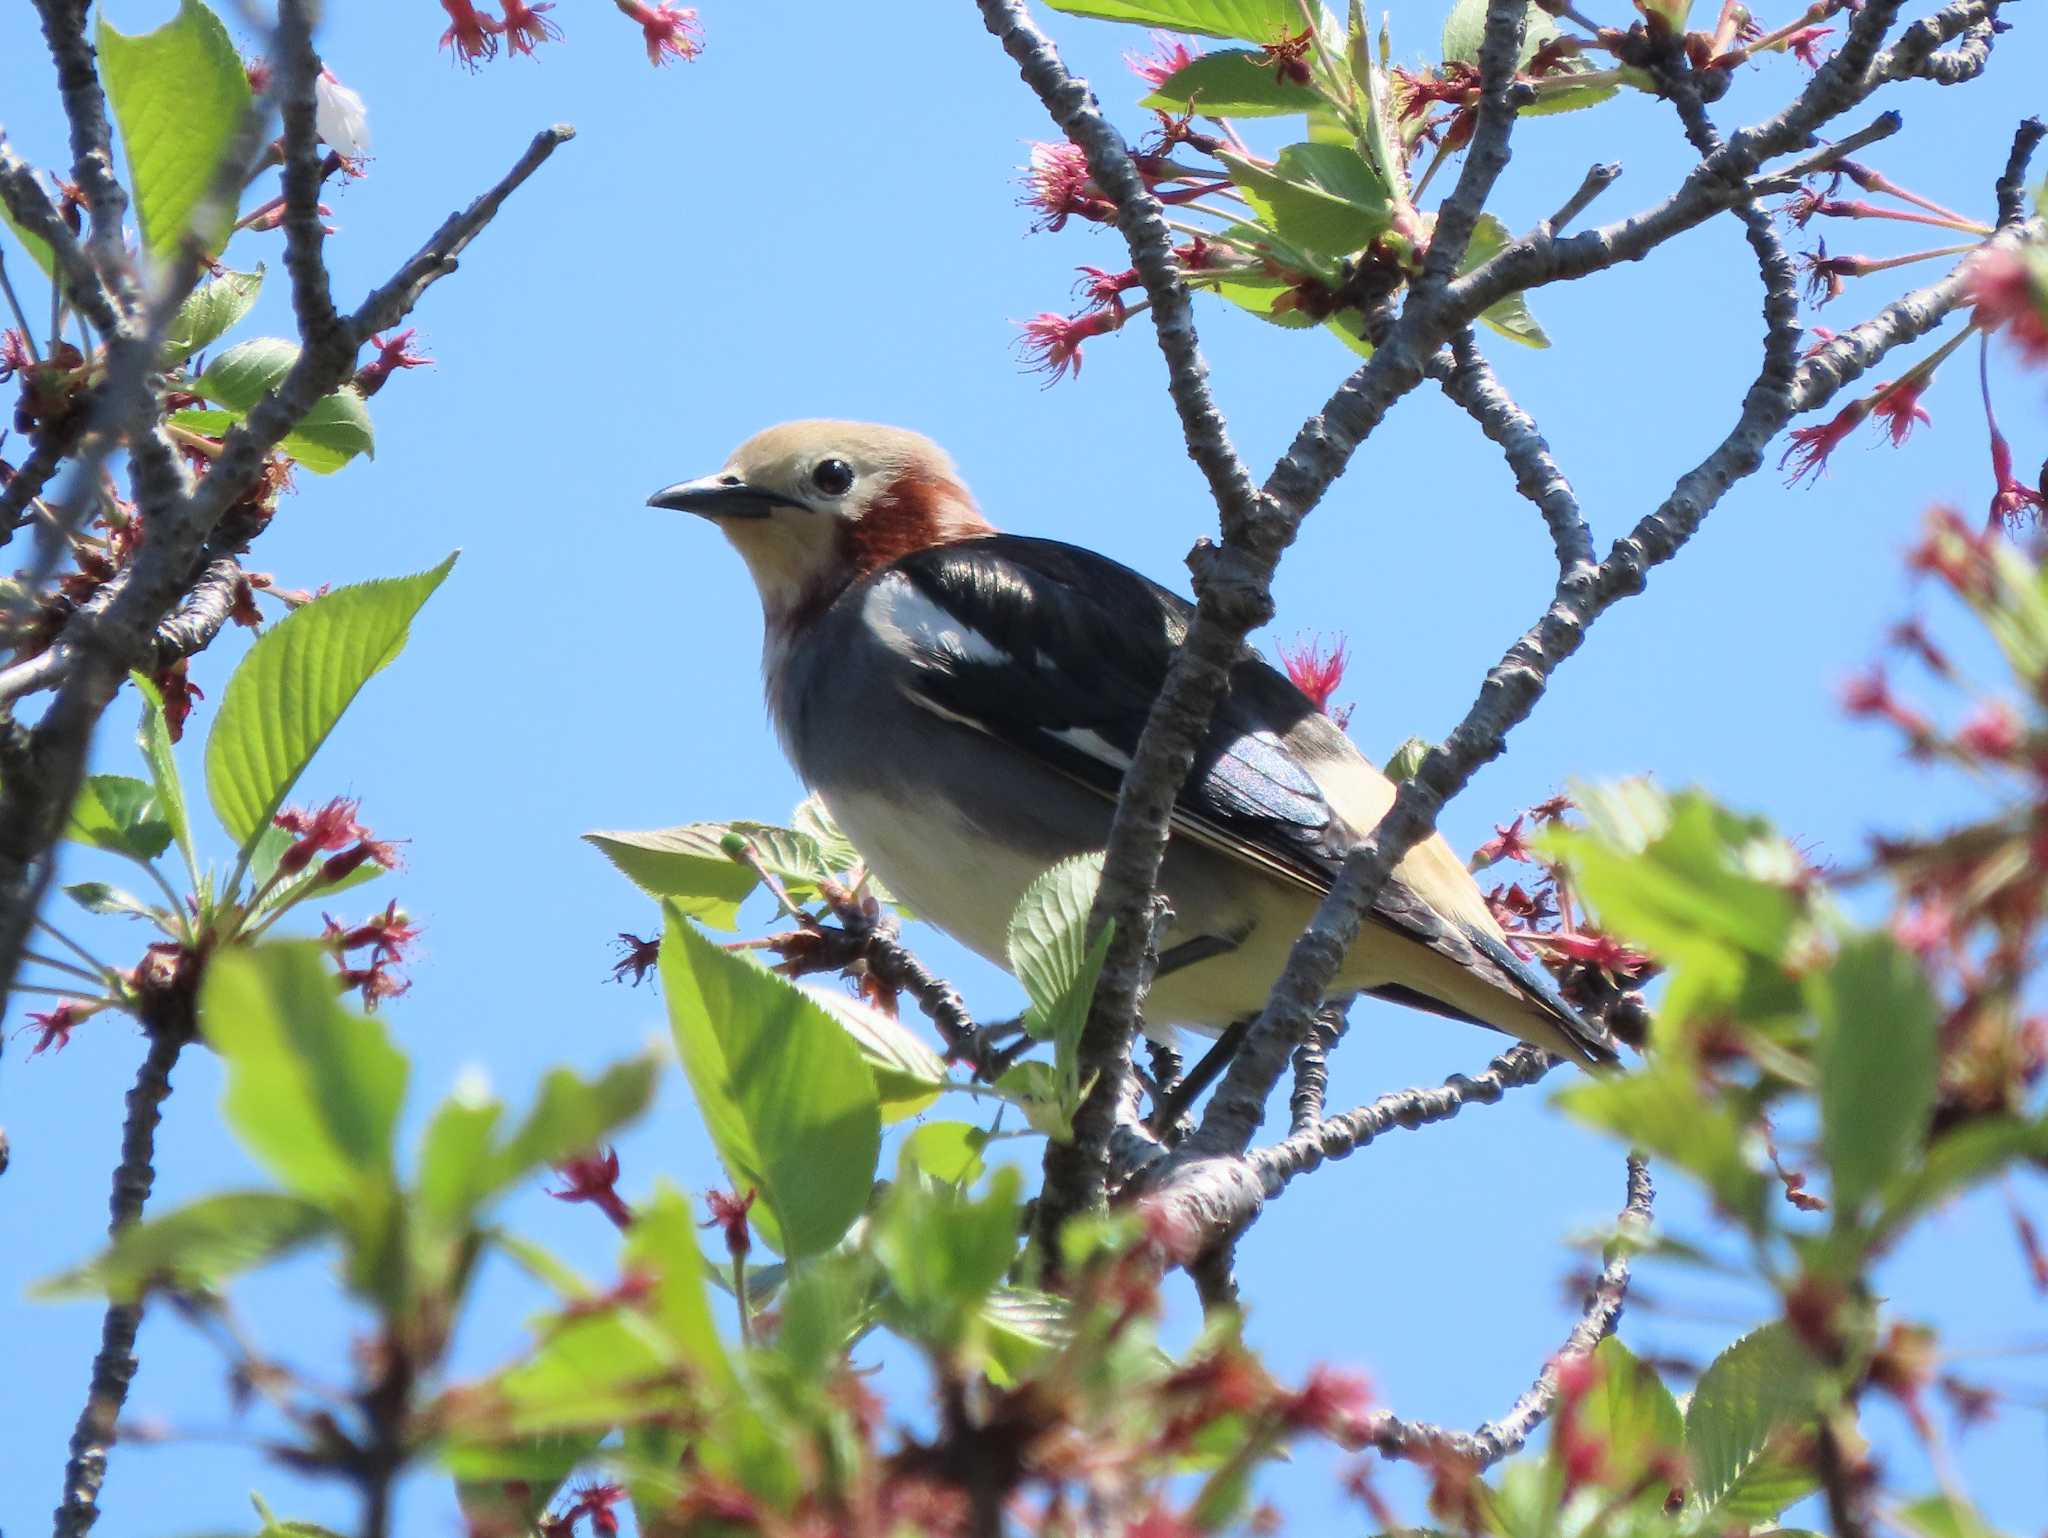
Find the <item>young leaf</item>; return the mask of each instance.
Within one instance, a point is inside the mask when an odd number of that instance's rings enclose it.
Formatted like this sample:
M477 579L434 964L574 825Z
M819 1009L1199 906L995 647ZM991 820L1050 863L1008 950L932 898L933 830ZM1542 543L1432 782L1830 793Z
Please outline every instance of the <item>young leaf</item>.
M172 826L158 811L154 787L145 781L122 775L92 775L83 783L73 804L64 834L70 840L146 863L160 856L172 841Z
M686 1198L665 1181L639 1210L621 1260L626 1269L658 1278L651 1316L701 1380L718 1395L730 1392L736 1380L731 1361L714 1323L706 1283L708 1269L697 1238L696 1219Z
M871 1243L897 1301L905 1309L904 1328L945 1352L960 1346L966 1329L1015 1258L1020 1240L1020 1174L1013 1166L996 1171L986 1196L977 1200L949 1187L902 1179L895 1183L873 1223Z
M1609 1488L1628 1489L1662 1454L1681 1455L1684 1447L1684 1421L1676 1400L1652 1367L1636 1358L1618 1337L1610 1336L1598 1344L1593 1357L1600 1377L1588 1396L1584 1412L1588 1429L1601 1435L1616 1464L1610 1469ZM1659 1488L1649 1491L1661 1506L1666 1490Z
M584 834L583 839L598 849L626 876L649 895L672 901L679 911L718 929L735 929L741 904L759 882L753 872L725 854L720 841L729 828L726 824L704 823L649 831L600 830Z
M1807 976L1805 990L1821 1026L1818 1047L1822 1146L1832 1172L1837 1224L1853 1224L1869 1199L1905 1169L1926 1136L1937 1076L1939 1010L1921 969L1910 954L1887 935L1874 933L1849 940L1828 969Z
M10 230L47 278L55 279L55 263L54 254L47 241L24 228L16 221L4 202L0 202L0 223Z
M243 63L223 24L200 0L182 0L176 17L153 32L132 36L118 32L100 15L96 41L101 79L121 137L145 248L162 262L191 234L211 253L222 244L235 214L231 205L203 209L219 167L250 108L251 96Z
M246 854L271 821L308 763L367 680L397 656L407 640L410 621L446 576L456 558L453 554L432 570L403 578L374 580L338 589L296 610L258 638L229 681L206 748L207 788L218 818Z
M1352 145L1306 142L1284 148L1270 170L1225 150L1217 156L1230 170L1240 191L1266 225L1280 237L1320 257L1336 260L1350 256L1390 227L1391 201L1386 188Z
M169 370L226 333L246 315L257 300L266 269L260 264L251 272L226 271L195 289L185 300L169 328L161 365Z
M621 1127L640 1116L651 1101L660 1068L654 1058L644 1056L613 1065L594 1080L585 1080L566 1067L550 1070L527 1117L485 1165L481 1190L486 1194L500 1190L542 1165L556 1163L599 1146Z
M260 338L239 344L211 362L191 388L224 409L221 413L186 412L175 418L193 430L217 435L244 416L281 381L298 357L298 345L278 338ZM279 446L316 475L333 473L358 454L374 456L374 433L365 399L351 386L346 385L316 402Z
M129 674L143 701L143 713L139 724L137 742L148 768L155 793L158 813L167 821L196 885L198 881L198 867L182 783L176 762L160 692L151 679L140 673Z
M1486 25L1488 0L1455 0L1444 26L1442 37L1442 56L1445 63L1458 62L1477 63ZM1522 45L1517 61L1518 68L1528 63L1544 43L1557 36L1559 29L1549 16L1532 4L1529 8Z
M954 1121L938 1121L921 1124L903 1139L898 1151L899 1179L918 1174L944 1184L968 1184L978 1178L983 1168L982 1154L988 1142L988 1132L971 1124Z
M1767 1182L1752 1163L1745 1129L1729 1105L1704 1098L1689 1067L1681 1061L1657 1060L1639 1072L1576 1083L1559 1092L1555 1101L1575 1119L1610 1132L1628 1144L1662 1155L1706 1187L1720 1203L1754 1232L1764 1223Z
M1055 1069L1066 1081L1072 1078L1079 1040L1113 928L1107 924L1091 945L1086 932L1087 920L1101 873L1102 855L1090 853L1060 862L1031 883L1021 898L1011 919L1006 948L1011 970L1022 983L1031 1002L1025 1024L1032 1035L1055 1042Z
M660 970L664 996L679 1053L712 1139L736 1191L759 1193L753 1217L766 1243L792 1260L818 1253L836 1242L865 1206L879 1153L880 1113L873 1077L851 1038L822 1007L789 982L707 940L673 903L666 903Z
M1532 315L1522 294L1516 292L1497 302L1481 313L1480 320L1491 329L1510 339L1535 348L1547 348L1550 344L1548 336ZM1460 268L1461 273L1474 270L1506 246L1511 237L1504 223L1492 213L1482 213L1476 223Z
M1994 1528L1969 1504L1959 1496L1936 1494L1911 1502L1896 1512L1895 1525L1918 1538L2001 1538L2001 1534Z
M846 1030L873 1074L884 1124L914 1116L934 1103L948 1079L945 1061L907 1029L899 1020L860 1000L823 987L807 987L803 990L821 1003Z
M1306 114L1323 100L1314 88L1281 78L1279 70L1254 50L1237 49L1208 52L1175 72L1138 104L1143 108L1179 113L1195 111L1208 116L1238 118Z
M1200 35L1233 38L1263 46L1299 34L1304 28L1298 0L1046 0L1050 9L1074 15L1144 25Z
M116 1303L134 1303L152 1288L167 1287L198 1294L211 1291L236 1274L267 1263L332 1230L333 1220L323 1207L301 1198L272 1192L219 1192L160 1216L148 1218L122 1231L99 1256L79 1267L36 1284L33 1295L49 1299L103 1296Z
M200 1000L200 1020L206 1040L222 1057L228 1070L223 1115L244 1146L290 1191L318 1204L339 1220L350 1242L351 1285L389 1302L399 1290L393 1241L397 1201L392 1140L405 1089L408 1065L378 1023L343 1009L324 952L310 943L219 950L207 969Z
M88 912L99 914L121 914L148 919L164 928L168 933L176 933L174 916L164 909L148 903L131 893L103 882L85 882L66 885L62 890Z
M1774 1438L1813 1417L1818 1381L1815 1364L1783 1322L1776 1322L1747 1334L1720 1354L1703 1373L1685 1413L1686 1450L1694 1477L1694 1495L1701 1513L1718 1513L1743 1482L1778 1465L1771 1453ZM1811 1477L1806 1475L1803 1488L1811 1487Z

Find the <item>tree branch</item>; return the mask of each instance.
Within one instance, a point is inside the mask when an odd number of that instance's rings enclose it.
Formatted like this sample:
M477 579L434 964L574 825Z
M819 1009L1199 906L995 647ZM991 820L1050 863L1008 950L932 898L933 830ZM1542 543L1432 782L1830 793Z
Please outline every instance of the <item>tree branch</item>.
M1611 1245L1602 1273L1590 1289L1581 1317L1531 1386L1504 1415L1468 1434L1384 1414L1376 1420L1372 1444L1386 1456L1423 1460L1447 1454L1484 1469L1521 1448L1557 1402L1559 1364L1588 1356L1615 1328L1625 1303L1630 1271L1630 1250L1626 1241ZM1655 1191L1645 1163L1633 1154L1627 1162L1627 1197L1616 1227L1631 1237L1648 1231Z
M2025 211L2027 169L2034 153L2048 132L2048 126L2040 117L2031 117L2022 121L2016 130L2006 166L1995 186L1997 222L2001 228L2019 223Z
M60 95L69 128L69 139L73 157L72 179L83 193L90 219L89 245L99 281L124 313L134 311L139 291L130 272L123 247L122 226L130 202L112 166L111 131L92 46L85 33L91 0L35 0L45 39L57 71Z
M1562 575L1594 561L1592 536L1576 496L1533 420L1514 402L1480 352L1469 326L1451 340L1453 365L1439 380L1446 395L1468 412L1487 437L1501 447L1516 480L1517 489L1539 509L1550 532Z
M87 1399L71 1437L61 1502L54 1514L54 1538L84 1538L99 1516L98 1499L119 1416L139 1364L134 1348L144 1307L139 1302L111 1304L104 1314L101 1345L94 1361ZM167 1024L151 1030L149 1050L128 1095L120 1163L115 1170L110 1203L109 1237L117 1237L140 1217L154 1183L154 1139L164 1103L171 1091L170 1074L191 1034L189 1013L181 1029Z

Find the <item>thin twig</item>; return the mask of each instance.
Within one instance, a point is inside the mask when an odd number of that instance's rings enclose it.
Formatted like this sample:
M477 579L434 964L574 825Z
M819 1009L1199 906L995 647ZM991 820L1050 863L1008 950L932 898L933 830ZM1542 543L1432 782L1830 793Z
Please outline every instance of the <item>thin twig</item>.
M1623 168L1619 161L1591 166L1578 188L1540 228L1545 233L1554 237L1567 227L1621 176Z
M62 1500L54 1515L54 1538L84 1538L99 1516L98 1500L121 1409L139 1365L134 1348L144 1307L140 1302L111 1304L104 1314L101 1345L95 1358L87 1398L71 1437ZM154 1182L154 1134L171 1089L170 1075L191 1032L185 1027L152 1030L148 1052L129 1093L120 1162L115 1171L110 1202L109 1235L115 1237L139 1219Z
M2022 121L2016 129L2007 163L1995 186L1997 224L2002 227L2019 223L2025 211L2027 169L2034 153L2048 132L2048 126L2040 117L2031 117Z

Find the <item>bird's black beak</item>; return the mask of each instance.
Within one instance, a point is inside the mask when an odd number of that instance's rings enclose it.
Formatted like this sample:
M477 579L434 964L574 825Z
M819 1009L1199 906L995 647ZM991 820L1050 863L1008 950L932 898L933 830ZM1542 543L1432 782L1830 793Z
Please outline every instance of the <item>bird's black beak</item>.
M693 512L711 519L765 517L787 500L750 486L736 475L723 473L668 486L649 497L648 505L659 508Z

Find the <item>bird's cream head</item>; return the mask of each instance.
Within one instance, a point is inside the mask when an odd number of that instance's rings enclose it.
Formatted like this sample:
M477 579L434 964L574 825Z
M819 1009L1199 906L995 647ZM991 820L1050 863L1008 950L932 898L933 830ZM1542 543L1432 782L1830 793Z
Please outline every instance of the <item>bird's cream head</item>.
M717 473L668 487L649 499L652 506L696 512L716 522L746 562L759 591L772 642L821 613L851 582L916 550L992 532L943 449L918 434L888 426L832 420L804 420L769 428L744 442Z

